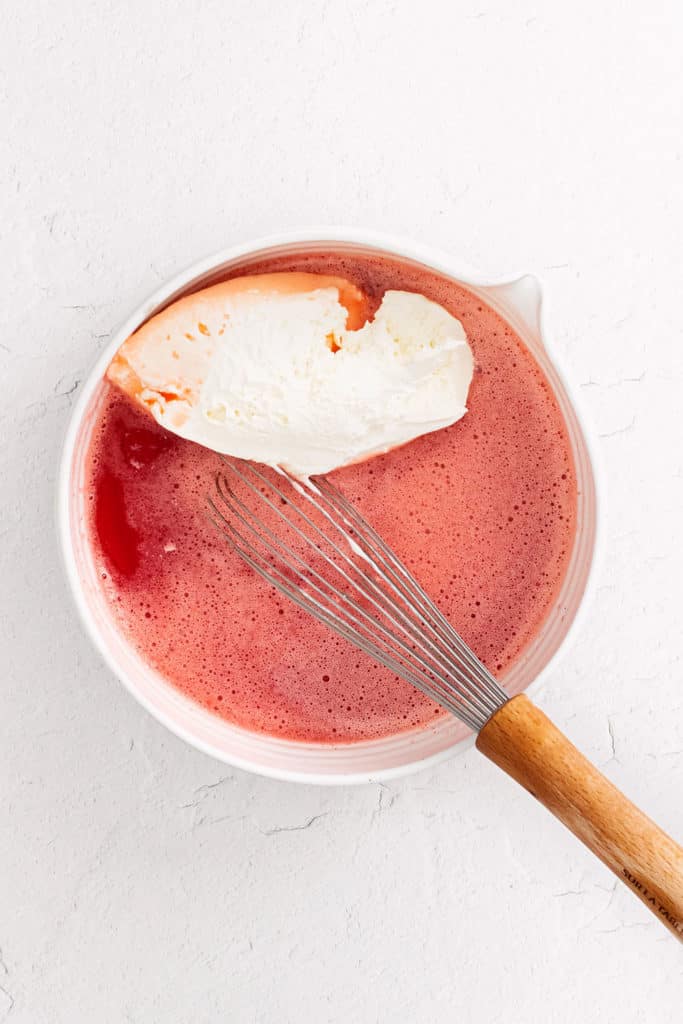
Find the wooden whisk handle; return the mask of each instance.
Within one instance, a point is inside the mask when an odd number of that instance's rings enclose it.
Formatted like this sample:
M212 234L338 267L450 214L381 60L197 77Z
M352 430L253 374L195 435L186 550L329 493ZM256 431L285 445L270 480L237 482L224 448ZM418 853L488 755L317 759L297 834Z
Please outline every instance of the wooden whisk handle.
M513 698L497 711L481 731L477 740L477 748L533 795L611 869L679 940L683 942L683 849L633 804L587 760L538 708L521 694Z

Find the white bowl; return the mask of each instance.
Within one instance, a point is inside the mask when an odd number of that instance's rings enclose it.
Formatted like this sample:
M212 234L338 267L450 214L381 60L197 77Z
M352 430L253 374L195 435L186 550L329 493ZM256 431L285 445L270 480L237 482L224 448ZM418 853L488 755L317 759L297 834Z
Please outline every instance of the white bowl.
M443 719L428 728L388 738L343 745L300 743L257 734L232 725L183 696L140 658L115 626L95 575L95 569L85 533L79 468L87 446L93 418L93 399L101 387L105 369L121 343L144 321L184 293L204 287L244 260L305 248L376 250L411 260L457 280L499 312L524 340L547 376L567 424L577 473L578 493L577 533L566 576L556 601L538 636L502 680L510 695L540 685L577 626L594 567L597 544L598 510L595 459L588 433L578 411L577 397L549 352L540 282L529 274L502 281L481 281L449 256L421 245L367 231L338 228L320 228L282 234L230 247L189 267L149 297L117 330L82 387L67 430L58 479L58 531L67 574L85 629L111 669L144 707L172 731L201 750L229 764L272 777L308 783L355 783L386 779L436 763L472 742L472 735L455 719Z

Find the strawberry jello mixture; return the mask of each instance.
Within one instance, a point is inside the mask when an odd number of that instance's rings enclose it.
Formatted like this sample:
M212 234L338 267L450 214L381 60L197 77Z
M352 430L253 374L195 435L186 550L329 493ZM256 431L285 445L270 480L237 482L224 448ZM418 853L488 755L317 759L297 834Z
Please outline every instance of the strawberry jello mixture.
M226 720L244 728L293 740L326 743L350 743L426 727L445 711L284 599L233 554L208 521L205 504L219 456L167 432L105 381L98 393L83 482L88 514L88 533L102 589L116 622L128 641L169 683ZM282 256L236 269L232 276L290 270L339 275L359 285L377 303L386 289L414 290L442 304L463 323L476 362L465 417L449 428L429 434L387 454L333 473L334 481L384 537L490 669L500 677L533 640L551 609L566 570L576 529L576 484L568 434L548 381L524 344L504 320L470 291L427 269L377 254L313 253Z

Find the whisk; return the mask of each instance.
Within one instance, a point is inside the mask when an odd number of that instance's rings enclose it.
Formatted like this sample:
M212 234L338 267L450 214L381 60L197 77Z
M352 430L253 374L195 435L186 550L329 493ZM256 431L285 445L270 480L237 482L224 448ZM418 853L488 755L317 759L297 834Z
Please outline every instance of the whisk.
M207 499L211 518L232 549L277 590L403 679L408 681L478 733L476 747L539 800L609 867L682 942L683 938L683 849L614 787L523 694L509 698L499 683L455 630L388 545L336 486L323 476L302 483L279 471L223 456L214 494Z

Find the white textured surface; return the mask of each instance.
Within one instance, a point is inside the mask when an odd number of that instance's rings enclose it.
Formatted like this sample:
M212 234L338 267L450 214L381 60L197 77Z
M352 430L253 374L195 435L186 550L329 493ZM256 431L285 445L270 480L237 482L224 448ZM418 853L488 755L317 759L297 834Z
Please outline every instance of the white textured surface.
M0 165L0 361L3 399L0 426L0 632L3 674L0 761L0 1023L76 1022L412 1022L645 1022L679 1018L683 968L679 947L642 907L530 799L471 751L436 770L383 787L325 790L278 784L227 770L187 747L153 722L106 672L80 631L58 564L51 519L58 444L78 382L112 328L135 303L178 267L233 240L310 222L344 222L401 232L449 249L483 273L535 269L548 281L557 347L581 384L600 436L609 493L605 559L593 614L539 702L608 773L679 839L683 832L682 549L680 525L683 496L681 295L683 191L679 2L602 4L341 2L52 3L5 0L0 45L3 156Z

